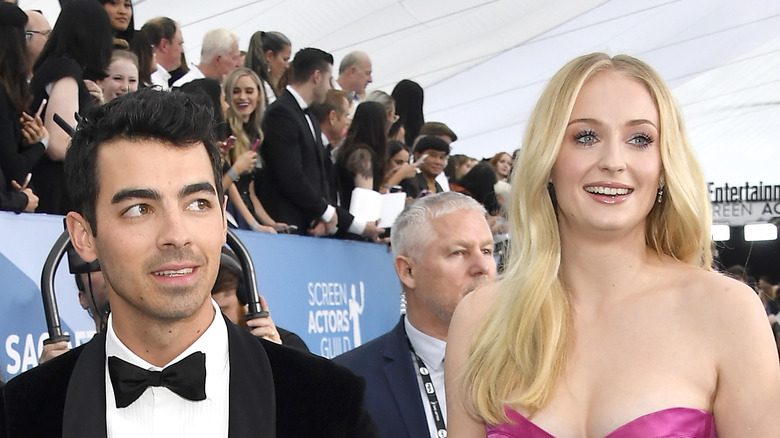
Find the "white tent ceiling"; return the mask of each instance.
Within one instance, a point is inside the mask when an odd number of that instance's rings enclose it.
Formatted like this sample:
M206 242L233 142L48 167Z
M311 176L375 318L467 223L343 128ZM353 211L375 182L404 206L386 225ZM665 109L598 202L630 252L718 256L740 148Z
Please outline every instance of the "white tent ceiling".
M776 0L459 0L219 0L134 0L136 26L155 16L170 16L182 25L188 60L198 62L201 36L205 31L222 26L238 33L242 49L256 30L282 30L293 42L293 51L309 45L333 52L337 62L351 50L364 50L373 58L374 84L368 86L390 92L397 81L408 77L425 87L425 119L446 122L459 136L453 151L481 158L519 147L528 115L548 78L565 62L578 55L595 51L632 54L649 62L668 81L685 115L690 135L709 180L719 183L780 183L776 168L780 151L774 129L780 117L780 1ZM20 0L20 7L41 9L53 24L59 10L58 0Z

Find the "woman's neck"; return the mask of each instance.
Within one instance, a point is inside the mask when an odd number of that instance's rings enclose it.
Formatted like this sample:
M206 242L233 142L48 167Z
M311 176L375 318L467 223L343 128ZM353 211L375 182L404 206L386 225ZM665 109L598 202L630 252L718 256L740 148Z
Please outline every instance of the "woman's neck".
M570 235L562 230L561 235L561 273L573 300L601 300L620 292L632 289L632 284L657 255L645 243L644 233L634 232L611 236L607 233L581 233Z

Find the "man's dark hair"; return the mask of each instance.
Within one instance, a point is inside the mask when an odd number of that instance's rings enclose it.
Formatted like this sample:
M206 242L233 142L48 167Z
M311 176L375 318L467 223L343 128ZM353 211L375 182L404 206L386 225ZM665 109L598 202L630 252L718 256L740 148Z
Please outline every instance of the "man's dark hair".
M96 212L96 203L99 190L99 170L97 166L98 150L102 144L116 139L137 140L156 140L168 146L187 148L202 141L211 160L217 193L222 194L220 156L213 132L214 115L211 109L197 102L193 97L181 92L162 92L148 88L119 97L90 112L79 126L72 140L64 162L66 186L76 210L86 218L93 230L93 235L97 235Z
M334 60L332 55L322 50L315 48L305 48L298 51L290 64L292 71L292 77L291 84L298 84L307 82L315 71L325 71L328 67L333 65Z
M150 41L154 46L158 46L163 38L172 41L176 31L177 25L175 21L167 17L158 17L148 21L142 26L141 30L146 34Z

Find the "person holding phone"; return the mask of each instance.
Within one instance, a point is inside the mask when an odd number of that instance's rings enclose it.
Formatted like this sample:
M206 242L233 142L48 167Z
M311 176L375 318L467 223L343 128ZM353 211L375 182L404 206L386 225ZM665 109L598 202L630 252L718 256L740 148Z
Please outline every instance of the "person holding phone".
M363 405L365 381L327 359L258 338L224 318L210 294L219 270L221 249L226 241L226 222L219 153L212 131L213 114L185 93L164 93L146 88L113 101L91 113L78 129L65 159L67 182L78 210L69 212L65 220L75 249L87 263L99 259L111 308L105 330L88 342L43 365L20 373L3 388L2 421L7 437L147 437L156 436L229 437L315 437L372 438L381 436Z
M3 61L0 67L0 209L19 212L23 211L30 212L34 211L38 204L38 198L27 185L30 181L30 171L44 154L48 145L49 134L40 117L40 111L33 116L24 112L30 97L27 81L29 58L25 36L25 25L29 19L21 9L11 3L1 3L0 8L0 57Z
M70 135L55 122L54 115L58 114L66 123L73 127L77 125L76 114L82 115L97 104L103 104L102 92L95 82L105 78L113 50L112 41L113 30L108 15L100 3L89 1L63 2L63 8L45 46L34 64L30 88L33 95L30 110L34 111L42 106L41 118L50 135L50 144L45 154L36 164L32 172L36 192L40 197L39 212L64 215L70 208L69 196L64 189L63 161L70 142ZM42 105L44 99L49 101Z
M268 214L255 193L256 176L259 165L257 150L264 137L260 124L265 107L262 94L263 90L260 79L254 71L245 67L238 67L226 76L223 87L227 108L225 118L231 135L225 143L228 150L227 156L231 164L240 161L253 163L250 167L240 174L234 170L226 172L233 182L228 188L229 201L228 210L237 221L239 228L243 229L273 233L287 231L287 224L278 223Z

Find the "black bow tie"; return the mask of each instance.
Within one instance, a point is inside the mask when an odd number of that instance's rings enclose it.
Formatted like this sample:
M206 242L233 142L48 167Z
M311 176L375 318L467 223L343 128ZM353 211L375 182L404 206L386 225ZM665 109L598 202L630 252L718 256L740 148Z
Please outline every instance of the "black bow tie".
M205 366L205 354L201 352L195 352L180 361L165 368L161 371L149 371L131 364L114 356L108 357L108 368L115 396L117 408L123 408L128 406L138 399L149 386L162 386L167 388L182 397L194 401L200 401L206 399L205 384L206 371Z

